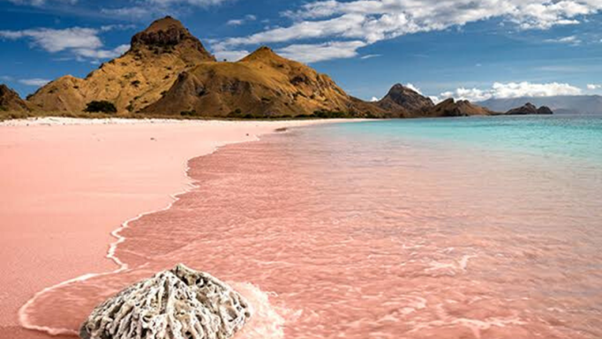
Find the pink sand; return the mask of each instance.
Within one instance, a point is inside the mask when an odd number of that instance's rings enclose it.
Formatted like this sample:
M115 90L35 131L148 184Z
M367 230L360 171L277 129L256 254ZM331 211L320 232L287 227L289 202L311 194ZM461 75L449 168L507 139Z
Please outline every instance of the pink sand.
M217 147L224 144L256 140L257 136L281 127L297 126L316 122L222 122L214 121L194 122L156 121L93 121L53 118L0 124L0 169L0 225L2 234L0 244L0 338L39 338L40 334L19 329L17 313L19 308L37 292L47 287L84 274L114 270L118 266L106 257L109 244L116 240L109 234L125 221L141 213L166 207L173 200L172 195L185 190L191 183L186 175L187 159L210 153Z

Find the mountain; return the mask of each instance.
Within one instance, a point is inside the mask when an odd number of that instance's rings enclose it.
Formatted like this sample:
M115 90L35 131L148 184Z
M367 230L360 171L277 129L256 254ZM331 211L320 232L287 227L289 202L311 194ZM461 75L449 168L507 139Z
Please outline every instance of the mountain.
M527 97L504 99L491 99L478 103L481 105L495 111L505 112L509 110L529 102L537 106L547 106L557 114L602 114L602 96L594 95L589 96L559 96L535 98L531 97Z
M509 111L504 114L507 115L526 115L549 114L553 114L553 112L550 108L546 106L542 106L538 108L534 105L530 103L527 103L521 107L509 110Z
M15 111L20 112L29 111L28 105L25 101L21 99L17 92L16 92L5 85L0 83L0 111Z
M283 58L267 47L262 47L238 62L214 62L202 63L180 74L177 80L161 99L145 108L142 113L192 115L218 117L255 117L311 115L315 113L327 116L355 116L359 117L370 116L384 116L388 113L375 105L350 97L327 75L321 74L304 64Z
M431 99L423 96L414 90L398 83L393 86L385 97L376 103L377 106L387 111L394 112L399 112L403 116L410 116L414 113L429 109L435 106Z
M203 47L202 43L189 32L180 22L170 17L166 17L152 23L147 29L135 35L131 40L131 47L125 54L102 65L83 80L69 75L60 78L46 85L28 98L35 109L45 111L68 111L79 112L85 109L87 103L94 100L104 100L112 102L120 113L138 111L160 99L163 92L169 90L182 72L193 68L200 63L215 61L214 57Z
M420 117L454 117L467 116L482 115L480 116L489 115L495 115L496 113L486 108L473 104L466 100L455 101L452 97L442 102L431 108L425 108L422 112L418 113Z

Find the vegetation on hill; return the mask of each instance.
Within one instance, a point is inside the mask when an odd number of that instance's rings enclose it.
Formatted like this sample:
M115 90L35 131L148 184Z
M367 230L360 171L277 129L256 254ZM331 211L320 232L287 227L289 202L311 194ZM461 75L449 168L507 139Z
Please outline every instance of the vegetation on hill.
M92 101L88 103L86 109L83 111L90 113L117 113L117 110L114 104L108 101L103 100L101 101Z

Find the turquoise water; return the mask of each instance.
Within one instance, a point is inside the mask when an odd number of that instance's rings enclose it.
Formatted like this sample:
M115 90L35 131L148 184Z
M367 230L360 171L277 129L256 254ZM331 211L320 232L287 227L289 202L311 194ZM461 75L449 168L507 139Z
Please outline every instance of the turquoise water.
M602 163L602 117L582 116L521 116L519 117L488 117L433 119L394 120L334 125L326 127L329 131L345 134L353 133L379 137L388 139L392 142L418 142L427 140L434 142L462 144L473 147L503 150L552 157L560 157L577 158L595 162Z

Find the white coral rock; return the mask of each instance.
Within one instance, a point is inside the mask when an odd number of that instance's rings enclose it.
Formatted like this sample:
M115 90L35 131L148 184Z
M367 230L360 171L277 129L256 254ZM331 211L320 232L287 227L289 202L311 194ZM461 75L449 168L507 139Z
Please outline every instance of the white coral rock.
M242 296L225 284L209 274L195 271L181 264L171 270L158 273L153 277L135 284L99 305L82 325L80 331L80 336L85 339L229 339L244 326L251 315L249 304Z

